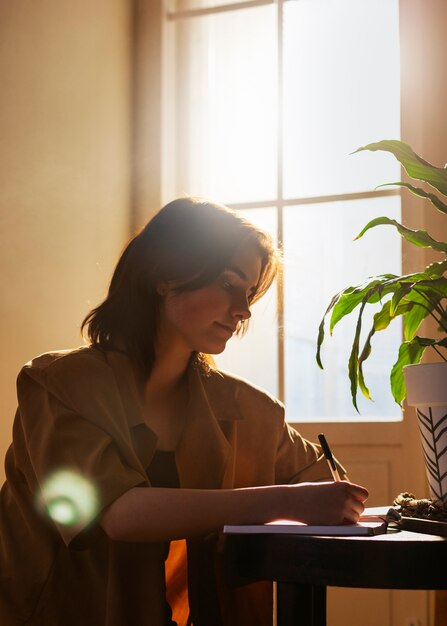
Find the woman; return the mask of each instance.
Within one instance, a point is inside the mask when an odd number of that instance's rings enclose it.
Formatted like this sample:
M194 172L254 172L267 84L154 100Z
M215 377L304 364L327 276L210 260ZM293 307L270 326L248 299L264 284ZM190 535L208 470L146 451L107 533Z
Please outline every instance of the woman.
M77 350L41 355L23 367L18 379L19 408L14 425L13 443L6 456L7 480L1 492L1 562L0 620L2 625L165 626L172 623L171 610L185 620L183 542L175 542L167 563L168 590L165 585L165 564L170 541L188 539L188 587L191 624L202 625L268 623L269 598L256 586L230 592L220 574L215 538L225 523L262 523L275 518L289 518L311 523L355 522L363 510L367 490L347 482L314 482L331 478L318 447L306 441L285 423L282 404L246 382L217 370L208 355L221 353L232 335L243 330L250 317L250 307L272 284L279 259L268 236L224 206L184 197L165 206L126 247L114 272L107 298L83 320L90 344Z

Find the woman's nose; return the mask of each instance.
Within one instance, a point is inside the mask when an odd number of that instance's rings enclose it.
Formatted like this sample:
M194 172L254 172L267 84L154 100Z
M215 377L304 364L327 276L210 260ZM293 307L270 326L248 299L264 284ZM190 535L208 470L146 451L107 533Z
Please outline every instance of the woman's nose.
M232 303L231 312L232 316L236 318L239 321L243 321L248 320L251 316L250 304L246 296L238 298Z

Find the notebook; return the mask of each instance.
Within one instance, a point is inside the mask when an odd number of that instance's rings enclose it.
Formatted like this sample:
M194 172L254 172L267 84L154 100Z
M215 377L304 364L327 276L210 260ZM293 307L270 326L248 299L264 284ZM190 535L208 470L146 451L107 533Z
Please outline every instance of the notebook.
M223 532L227 534L292 534L322 536L371 536L386 533L388 524L388 517L389 513L392 509L388 507L380 507L368 510L367 508L357 524L324 525L308 525L300 522L289 520L276 520L265 524L253 525L225 525Z

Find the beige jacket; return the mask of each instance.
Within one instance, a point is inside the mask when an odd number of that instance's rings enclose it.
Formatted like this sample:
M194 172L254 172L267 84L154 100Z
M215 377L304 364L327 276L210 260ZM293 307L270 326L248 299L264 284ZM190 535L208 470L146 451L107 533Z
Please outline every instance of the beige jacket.
M111 541L96 522L101 510L134 486L150 486L146 471L157 445L156 436L144 422L136 378L127 355L86 347L74 351L43 354L24 366L18 377L19 406L14 424L13 442L6 455L6 480L0 496L0 619L2 626L28 625L33 626L165 626L165 543L131 543ZM181 487L217 489L330 479L330 473L317 445L309 443L285 422L283 406L275 399L245 381L216 370L207 375L192 365L189 372L189 397L185 430L175 455ZM188 581L190 610L194 626L241 625L270 623L272 598L267 585L254 585L234 591L227 589L216 567L215 537L188 540ZM50 522L39 510L35 501L49 476L60 469L75 471L92 483L100 505L93 522L75 527ZM181 593L183 560L177 542L167 565L168 595L178 616L186 597Z

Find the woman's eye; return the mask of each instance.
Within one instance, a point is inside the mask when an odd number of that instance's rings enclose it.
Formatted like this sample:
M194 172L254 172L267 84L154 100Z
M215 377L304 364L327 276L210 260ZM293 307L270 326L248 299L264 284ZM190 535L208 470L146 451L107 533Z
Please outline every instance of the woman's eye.
M221 285L224 289L230 290L235 287L234 286L234 282L232 278L226 273L223 273L220 278L219 281Z

